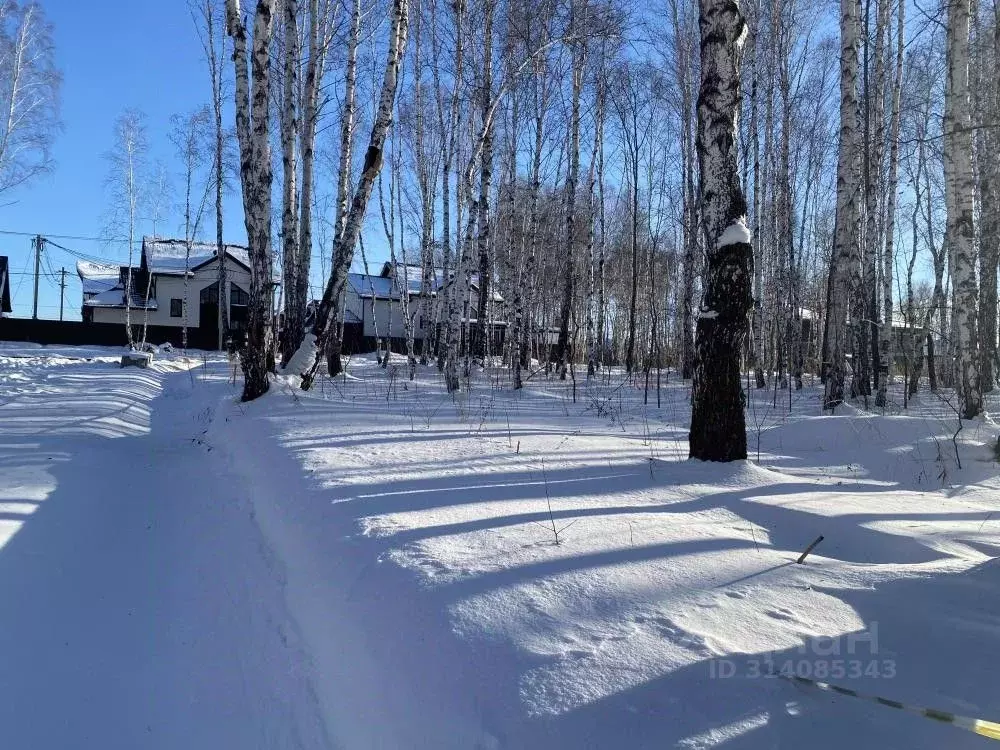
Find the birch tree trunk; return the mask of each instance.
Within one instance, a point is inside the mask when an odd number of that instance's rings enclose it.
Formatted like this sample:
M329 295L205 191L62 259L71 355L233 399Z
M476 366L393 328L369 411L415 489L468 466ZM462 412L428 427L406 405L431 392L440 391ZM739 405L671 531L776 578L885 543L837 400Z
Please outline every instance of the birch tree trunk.
M225 185L224 143L225 135L222 116L223 98L222 90L225 42L225 34L216 35L216 22L219 7L214 0L205 0L199 6L205 25L205 31L202 42L209 65L210 80L212 95L212 110L214 117L214 152L212 185L214 189L216 228L216 257L225 257L223 233L223 193ZM228 324L228 306L222 303L222 290L227 289L226 270L226 263L219 263L217 281L220 292L220 301L217 318L217 347L221 350L224 345L224 337Z
M946 53L947 74L945 95L944 144L945 189L947 216L947 240L952 259L953 287L954 346L960 417L969 419L982 411L982 395L979 377L977 321L978 287L976 276L974 238L974 202L975 180L972 163L972 138L969 97L969 58L970 0L952 0L948 6Z
M986 127L979 131L978 165L981 219L979 229L979 269L981 289L979 328L980 338L980 381L983 392L993 391L996 384L998 361L997 337L998 333L998 264L1000 260L1000 170L997 163L997 155L1000 150L1000 138L995 127ZM995 2L993 8L992 44L986 50L984 38L981 62L975 67L981 73L977 77L980 101L980 115L977 120L988 123L1000 109L1000 84L993 68L983 64L988 60L995 66L1000 63L1000 7Z
M209 60L213 93L213 109L215 132L215 155L214 163L215 177L216 251L217 257L225 257L223 210L223 193L225 185L224 143L225 133L223 127L222 104L223 48L216 54L214 24L215 10L214 3L209 0L206 15L209 20L207 37L209 48ZM227 288L227 268L225 262L219 263L217 281L220 292L220 302L218 306L217 337L217 345L220 350L224 347L225 333L229 326L228 305L222 303L222 295Z
M740 58L747 31L737 0L700 0L701 68L696 145L699 158L703 215L708 254L705 293L696 328L696 356L692 395L692 413L690 435L690 457L704 460L727 461L746 459L746 437L740 371L741 352L748 330L748 320L752 305L751 288L753 269L751 235L746 226L746 204L739 179L737 155L738 116L740 105Z
M882 245L880 215L880 193L883 188L884 144L884 107L886 68L885 42L889 12L889 0L877 0L874 36L874 59L868 65L868 51L872 44L866 38L864 148L864 174L865 223L861 245L862 259L862 294L857 298L856 319L857 346L855 356L858 363L852 385L853 395L871 395L871 379L878 388L881 378L878 342L878 293L876 280L878 275L880 252ZM869 13L870 0L866 1L866 27ZM873 67L873 79L869 80L869 72Z
M899 138L901 123L901 95L904 57L905 1L900 1L897 10L896 55L894 76L891 97L892 110L890 132L889 174L886 195L886 218L882 276L884 314L879 333L879 354L881 375L875 404L883 408L888 404L887 392L893 361L893 339L892 334L894 307L893 302L894 251L895 217L898 186Z
M335 240L333 267L317 311L313 329L305 338L286 369L301 374L301 388L306 391L311 387L332 329L337 310L334 305L342 299L347 276L357 244L375 180L381 170L386 138L392 123L398 80L406 44L409 6L407 0L393 0L386 62L377 111L372 128L360 178L344 221L342 234Z
M456 392L460 385L457 367L462 326L462 307L468 288L468 276L467 247L461 238L461 204L463 191L462 172L456 168L456 191L458 195L456 223L456 236L459 241L455 251L458 257L447 287L447 324L445 356L443 368L446 386L449 393ZM446 162L450 168L450 161L458 162L458 137L463 119L459 101L460 88L463 72L464 48L465 0L457 0L452 6L455 19L455 67L449 124L449 147ZM450 217L448 213L450 184L446 178L443 197L445 244L446 252L450 246Z
M534 66L533 96L534 108L534 144L531 151L532 157L530 184L528 226L528 252L524 270L524 277L529 280L534 277L538 250L539 224L538 211L541 186L541 162L545 131L545 117L548 105L549 90L546 75L546 59L540 55ZM520 286L515 295L515 318L517 325L519 351L514 371L514 389L522 388L522 370L528 367L530 360L530 340L532 325L529 316L532 309L532 286L528 286L528 293L524 294Z
M848 332L847 325L848 309L853 291L857 289L860 260L858 253L857 94L858 56L858 8L856 0L841 0L840 114L841 118L837 173L837 206L834 245L829 274L829 297L826 324L826 347L824 408L832 409L844 402Z
M576 196L580 162L580 105L586 50L583 42L575 37L571 43L572 56L571 71L571 104L569 150L569 165L567 176L565 198L566 202L564 270L563 288L556 356L558 363L560 380L566 379L570 345L569 325L574 293L575 279L574 254L576 240ZM569 32L571 37L577 36L577 1L572 0L570 6L570 19Z
M484 54L480 104L483 121L482 152L480 163L480 192L475 204L477 219L478 279L479 292L476 324L478 344L484 359L491 354L488 344L488 318L492 293L492 266L490 256L490 218L489 207L492 173L494 131L490 110L493 97L493 27L495 3L488 0L484 4L484 20L483 43Z
M597 165L604 135L604 82L599 80L596 87L595 98L595 119L593 148L589 167L588 186L588 240L587 245L588 279L586 313L587 374L588 380L596 375L600 362L596 335L595 306L596 301L595 254L595 224L599 209L595 202L595 189L598 178Z
M345 69L345 86L341 117L340 150L338 165L337 199L334 229L331 277L342 273L345 281L350 268L350 262L344 268L344 260L340 255L344 246L342 240L347 219L352 171L355 124L357 52L360 38L362 11L361 0L354 0ZM327 338L327 342L321 353L326 353L329 377L334 377L342 371L341 352L342 342L338 327L334 324ZM335 297L330 301L335 316L343 309L342 284L334 289ZM309 388L303 380L303 388Z
M434 212L434 195L436 176L428 166L429 156L425 151L425 119L422 80L423 71L422 48L422 12L416 12L413 25L414 75L413 99L415 114L415 142L414 146L418 187L420 195L420 263L421 271L420 290L417 306L417 319L423 331L420 355L420 365L428 365L431 344L436 340L436 331L428 323L433 316L430 308L431 296L434 291L433 250Z
M763 269L760 228L761 224L761 212L760 141L758 121L758 87L760 75L760 19L761 13L760 0L755 1L753 15L752 60L752 78L750 100L751 109L749 126L752 143L753 173L753 219L754 279L754 304L752 322L752 359L754 366L756 388L761 389L766 387L763 363L764 337L763 314Z
M299 123L297 117L299 37L298 26L298 0L282 0L283 14L283 84L280 135L282 154L282 219L281 224L283 284L284 288L284 327L281 345L282 359L287 362L299 344L289 332L301 326L300 318L304 318L304 305L297 300L299 269L299 245L297 187L297 143L299 132Z
M252 87L248 62L247 35L245 23L241 17L238 0L227 0L227 31L234 44L236 130L240 147L240 170L251 273L246 347L240 355L244 376L243 401L253 400L269 390L268 372L269 328L272 310L271 201L272 174L269 137L270 46L273 29L274 0L258 0L255 13L252 58ZM225 306L224 290L220 289L220 307Z
M285 293L294 297L290 318L286 306L284 351L289 357L300 345L305 332L305 321L309 300L309 286L313 240L313 225L315 145L320 105L319 95L330 41L329 30L329 1L309 0L308 57L301 94L300 154L302 179L299 200L298 243L296 253L296 288L286 288Z

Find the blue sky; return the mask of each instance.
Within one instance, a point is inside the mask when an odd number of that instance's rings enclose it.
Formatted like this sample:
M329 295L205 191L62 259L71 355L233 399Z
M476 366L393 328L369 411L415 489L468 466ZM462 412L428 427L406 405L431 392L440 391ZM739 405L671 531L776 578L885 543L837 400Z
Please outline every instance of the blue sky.
M0 231L95 237L103 235L104 215L108 204L104 183L107 166L103 156L112 146L114 120L126 107L134 107L146 112L152 159L161 159L172 167L172 146L167 139L171 114L184 113L210 101L207 67L186 0L169 0L165 2L103 0L99 3L82 3L77 0L42 0L42 5L53 27L57 62L63 76L61 111L64 127L55 144L56 169L49 175L0 199ZM0 234L0 253L10 256L15 316L31 315L32 277L19 274L32 271L30 238ZM47 260L56 271L65 266L69 283L66 293L67 318L79 318L80 291L75 272L75 257L51 247ZM125 257L126 248L90 240L57 239L60 244L85 253L117 259ZM55 281L43 278L40 285L39 317L59 317L59 291ZM228 198L226 238L239 243L245 239L238 194ZM176 220L157 230L161 233L175 233L180 225ZM140 230L151 231L147 223Z

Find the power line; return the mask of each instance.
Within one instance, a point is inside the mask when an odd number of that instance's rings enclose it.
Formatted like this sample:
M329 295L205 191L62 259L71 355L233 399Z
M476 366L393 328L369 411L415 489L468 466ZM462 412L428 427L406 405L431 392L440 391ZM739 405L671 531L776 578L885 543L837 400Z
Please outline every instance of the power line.
M24 280L24 276L34 274L30 274L27 270L30 264L31 260L31 256L30 253L27 257L25 265L23 270L20 275L23 277L19 281L17 286L14 292L14 296L16 296L20 289L22 285Z
M65 240L90 241L110 243L128 243L124 238L102 237L98 237L75 235L48 234L42 233L45 238L56 238ZM11 230L0 230L0 235L5 235L29 237L35 237L40 233L34 232L23 232Z
M66 247L55 242L42 235L46 240L46 244L50 245L71 255L80 259L100 264L120 264L120 261L102 256L96 256Z

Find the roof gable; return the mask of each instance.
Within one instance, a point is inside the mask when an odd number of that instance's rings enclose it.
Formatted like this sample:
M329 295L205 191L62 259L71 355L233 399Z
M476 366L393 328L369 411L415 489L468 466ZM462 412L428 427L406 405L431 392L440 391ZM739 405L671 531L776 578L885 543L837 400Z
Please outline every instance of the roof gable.
M116 265L94 263L87 261L76 261L77 274L81 281L84 296L97 294L107 291L118 285L120 279L121 267Z
M217 260L217 243L193 242L189 244L184 240L154 237L144 237L142 248L142 264L150 273L158 275L186 275L211 264ZM239 245L226 244L223 249L227 257L250 271L250 262L247 248Z

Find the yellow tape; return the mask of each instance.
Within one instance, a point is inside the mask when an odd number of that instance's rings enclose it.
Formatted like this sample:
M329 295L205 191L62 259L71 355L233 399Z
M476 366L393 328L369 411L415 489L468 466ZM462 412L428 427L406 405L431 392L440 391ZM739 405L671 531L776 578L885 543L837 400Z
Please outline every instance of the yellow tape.
M1000 740L1000 723L989 722L980 720L976 720L974 730L979 735L996 740Z
M778 675L793 682L804 683L823 690L878 703L882 705L906 711L949 724L962 729L973 732L981 736L995 740L1000 740L1000 723L981 720L932 709L913 706L878 696L866 694L831 684L792 675Z

